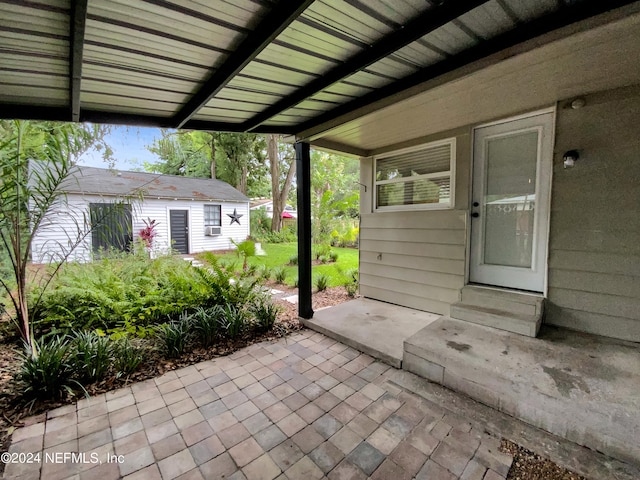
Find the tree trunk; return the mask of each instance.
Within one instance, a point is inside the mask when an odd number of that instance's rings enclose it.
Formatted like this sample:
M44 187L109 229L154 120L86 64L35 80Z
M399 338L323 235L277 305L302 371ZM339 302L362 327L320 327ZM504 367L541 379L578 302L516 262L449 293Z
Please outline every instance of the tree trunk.
M215 138L213 133L211 133L211 160L210 169L211 177L212 179L216 179L216 161L215 157L216 153Z
M248 167L243 165L242 168L241 172L241 176L239 188L240 192L246 195L247 193Z
M282 214L286 206L287 199L292 182L293 176L295 173L295 161L292 161L281 189L280 184L281 167L278 146L278 135L268 135L267 142L268 142L267 149L268 157L270 165L270 170L272 182L272 189L273 211L271 231L280 231L282 227Z

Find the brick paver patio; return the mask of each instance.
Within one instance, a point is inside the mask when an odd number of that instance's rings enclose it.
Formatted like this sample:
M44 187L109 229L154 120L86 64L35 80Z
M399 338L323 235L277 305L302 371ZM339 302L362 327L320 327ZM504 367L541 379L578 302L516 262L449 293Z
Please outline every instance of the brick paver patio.
M404 391L387 380L395 370L321 334L305 330L289 338L250 346L231 355L177 370L153 379L48 412L47 420L18 429L13 435L10 452L40 454L39 461L27 462L7 464L5 479L143 479L292 479L371 479L494 480L505 478L513 459L498 451L499 439L473 427L470 423L439 406Z

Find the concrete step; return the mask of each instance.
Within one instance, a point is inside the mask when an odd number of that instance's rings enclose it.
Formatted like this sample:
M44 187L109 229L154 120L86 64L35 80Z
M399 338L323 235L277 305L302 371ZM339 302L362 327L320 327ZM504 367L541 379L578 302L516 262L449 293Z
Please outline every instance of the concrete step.
M637 393L640 382L640 345L549 327L544 328L539 338L533 338L446 317L442 317L405 340L402 368L472 398L542 429L584 446L603 452L617 459L640 466L640 444L637 439L640 428L640 397Z
M536 337L540 328L542 321L542 315L530 315L519 313L515 313L503 310L464 303L465 302L458 302L450 306L450 316L455 319L462 320L519 334L531 337Z
M461 299L463 303L473 305L511 312L529 315L538 315L542 314L544 305L544 297L540 294L531 293L480 286L468 285L461 290Z

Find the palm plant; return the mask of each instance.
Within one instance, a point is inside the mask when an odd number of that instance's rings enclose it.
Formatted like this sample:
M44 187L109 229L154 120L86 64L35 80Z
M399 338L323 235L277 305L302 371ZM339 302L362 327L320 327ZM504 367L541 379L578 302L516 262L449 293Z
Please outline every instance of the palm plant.
M51 273L40 277L42 293L53 276L75 248L85 240L92 230L83 226L91 225L86 218L78 219L63 208L65 197L61 187L70 178L76 157L100 140L106 131L103 127L84 126L46 122L15 121L0 121L0 242L6 254L10 275L0 276L0 285L6 294L12 309L13 319L22 338L33 355L37 355L37 345L33 339L30 308L37 309L40 296L30 307L27 297L27 268L31 254L31 245L34 234L53 218L57 219L66 212L78 228L68 230L69 238L59 242L54 250L65 252L58 259L57 267Z

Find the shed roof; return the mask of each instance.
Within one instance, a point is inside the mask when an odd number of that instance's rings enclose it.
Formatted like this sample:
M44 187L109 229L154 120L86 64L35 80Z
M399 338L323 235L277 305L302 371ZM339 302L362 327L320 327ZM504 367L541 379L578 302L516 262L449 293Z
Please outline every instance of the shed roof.
M0 113L1 117L115 123L225 131L249 131L294 134L316 130L362 108L543 34L627 4L640 4L631 0L511 0L243 0L229 1L167 0L0 0Z
M180 199L187 200L232 202L244 203L249 202L249 198L224 181L216 179L195 178L171 175L162 175L149 173L122 171L82 166L75 166L68 180L62 183L62 189L68 193L125 196L133 196L141 194L146 198Z

